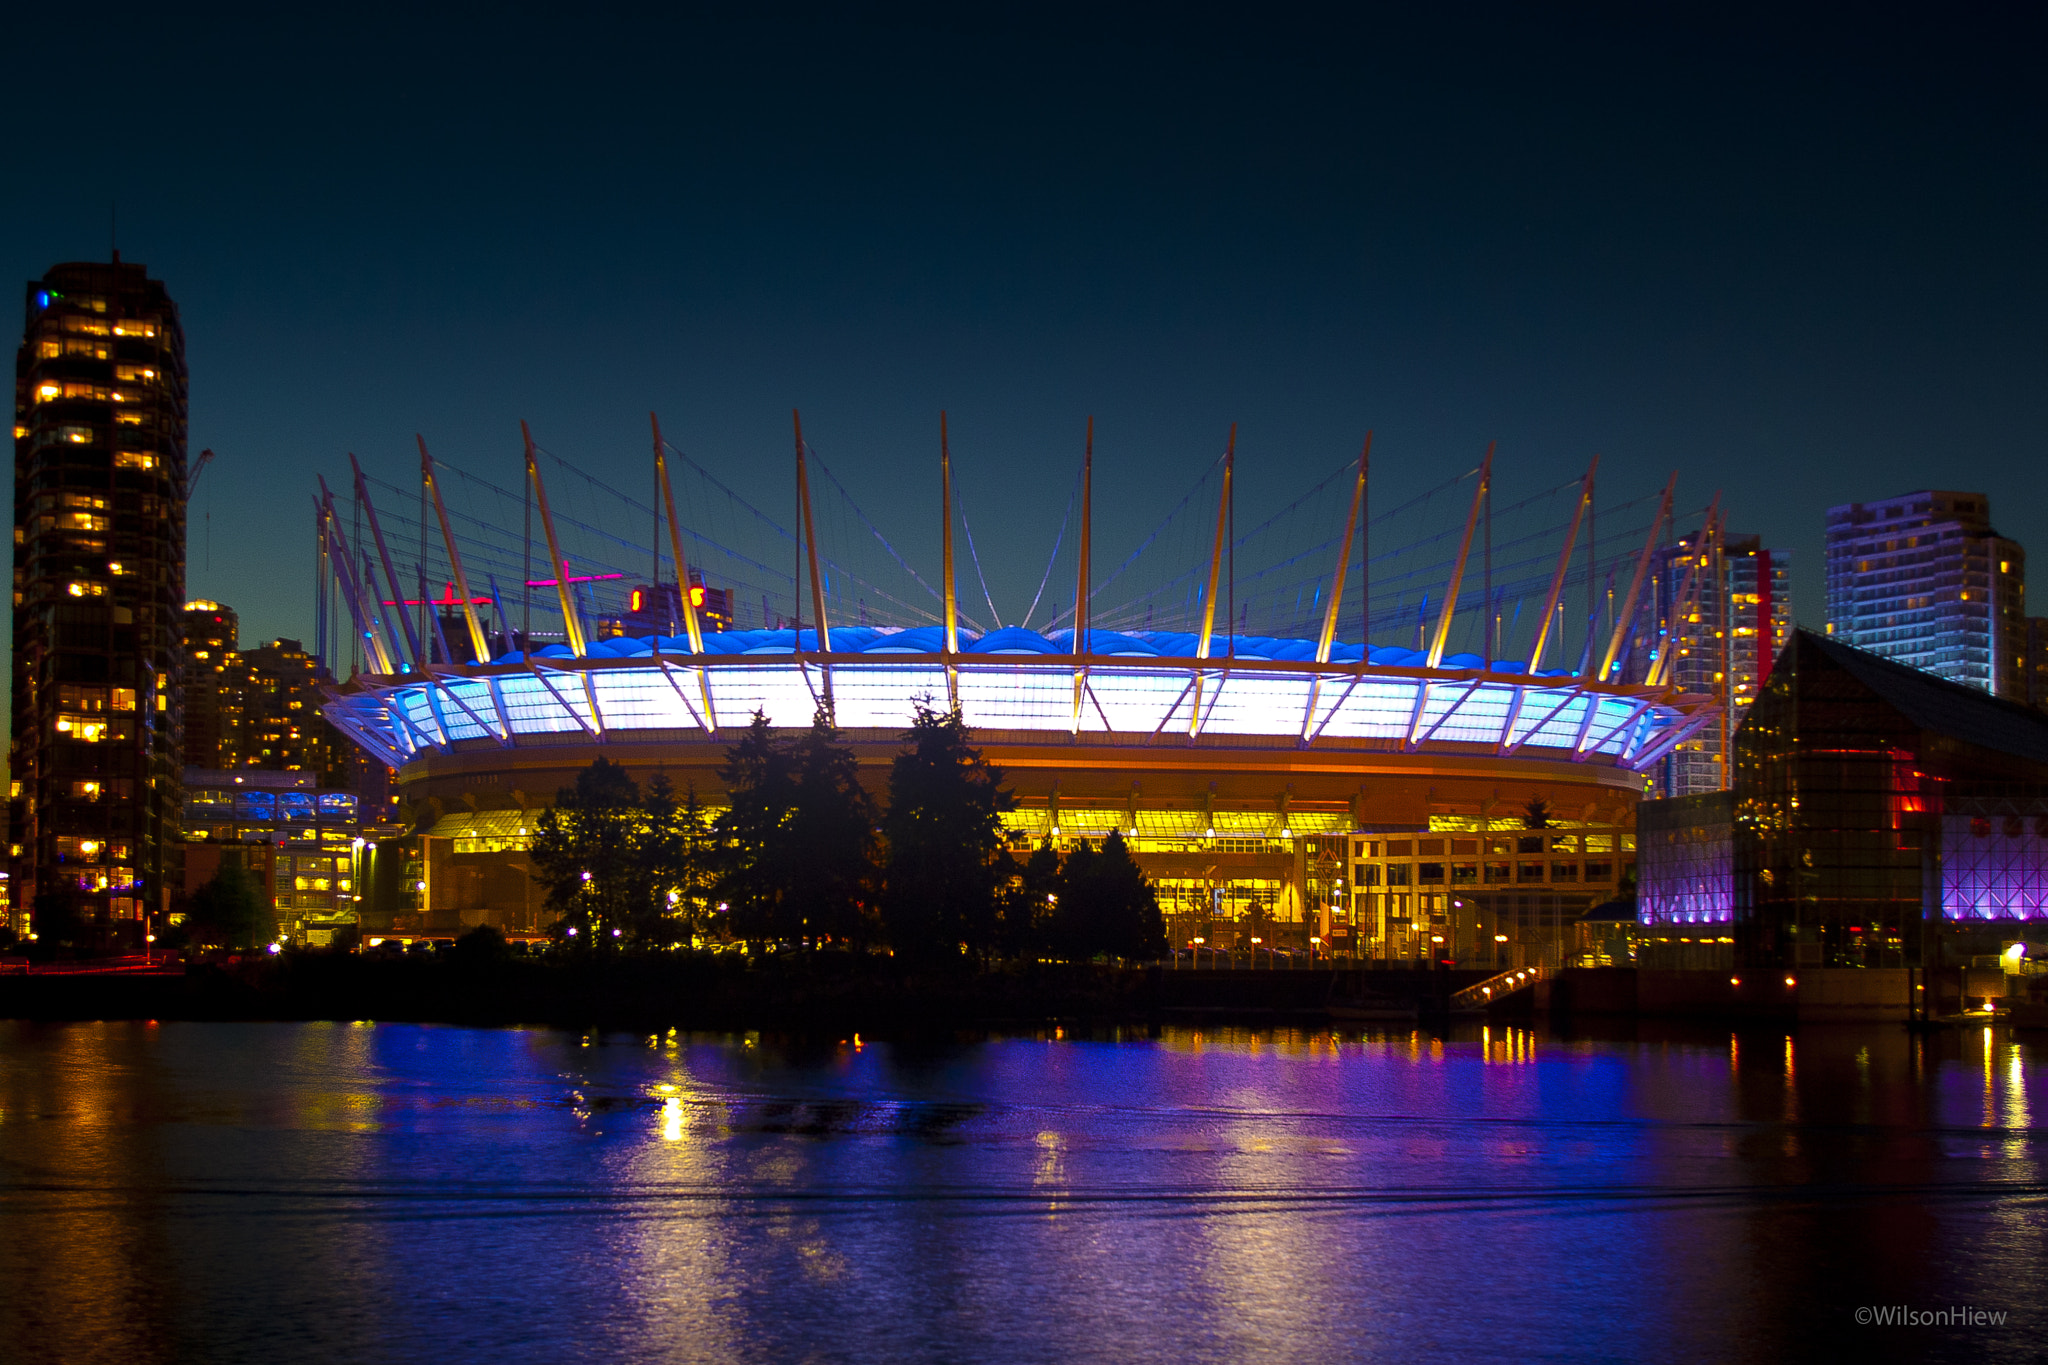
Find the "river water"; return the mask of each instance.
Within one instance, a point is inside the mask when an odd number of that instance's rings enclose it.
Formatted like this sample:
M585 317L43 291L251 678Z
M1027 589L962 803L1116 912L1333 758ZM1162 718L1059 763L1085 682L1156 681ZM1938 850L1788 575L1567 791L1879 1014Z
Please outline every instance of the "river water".
M154 1362L899 1361L1796 1360L1853 1350L1871 1359L2029 1360L2048 1354L2048 1177L2043 1168L2048 1069L2038 1044L1979 1029L1918 1040L1894 1028L1566 1040L1515 1028L1454 1036L1169 1030L1154 1037L1019 1036L939 1044L733 1036L648 1037L394 1025L0 1022L0 1360ZM2004 1325L1859 1326L1859 1309L2005 1312Z

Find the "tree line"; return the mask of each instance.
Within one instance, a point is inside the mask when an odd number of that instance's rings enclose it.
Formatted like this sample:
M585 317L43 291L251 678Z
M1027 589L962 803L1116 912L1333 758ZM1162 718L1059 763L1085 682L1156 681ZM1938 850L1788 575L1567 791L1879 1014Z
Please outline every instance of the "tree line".
M599 757L539 816L529 856L562 939L596 948L680 943L701 932L764 946L882 948L921 961L1033 958L1149 960L1164 954L1167 940L1156 895L1119 834L1061 855L1047 843L1021 862L1011 857L1000 818L1016 806L1002 774L976 747L958 711L920 703L889 773L887 802L881 809L858 780L858 760L822 706L807 731L778 736L758 711L719 769L729 803L714 814L658 774L642 788L621 766Z

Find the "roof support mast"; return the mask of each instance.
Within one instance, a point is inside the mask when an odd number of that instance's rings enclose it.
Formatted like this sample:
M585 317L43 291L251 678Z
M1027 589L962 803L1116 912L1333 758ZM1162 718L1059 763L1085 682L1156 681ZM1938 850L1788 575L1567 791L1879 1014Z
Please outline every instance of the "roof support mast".
M815 538L805 456L806 448L801 433L800 413L793 408L793 419L796 453L796 480L802 515L802 532L806 553L820 653L830 655L831 645ZM834 712L830 668L827 664L823 670L823 700L828 717ZM800 624L794 646L796 652L801 653Z
M405 609L405 598L377 518L359 463L351 452L349 457L354 476L357 495L364 508L387 584L391 591L397 617L403 630L405 643L411 654L413 670L422 671L423 654L411 620ZM373 574L370 586L372 599L377 595ZM395 648L398 639L394 636L392 642Z
M341 530L331 494L322 477L319 481L326 515L327 533L331 544L330 561L337 569L337 579L346 605L354 619L359 636L368 647L370 657L368 661L378 673L388 676L402 671L395 664L382 632L378 615L365 600L355 573L353 554Z
M1579 529L1591 502L1599 458L1596 453L1582 481L1581 490L1548 592L1526 668L1533 675L1541 666L1542 657L1552 632L1559 607L1565 578Z
M1356 535L1360 511L1367 483L1372 434L1369 430L1364 440L1345 533L1333 574L1326 612L1317 647L1316 661L1319 665L1328 663L1334 642L1344 588L1348 575L1349 559ZM1312 681L1309 698L1303 719L1302 737L1305 743L1314 730L1321 678L1318 674Z
M490 662L491 654L474 605L449 521L440 495L433 462L421 435L416 434L421 456L423 481L430 495L448 554L456 590L462 601L476 661L482 663Z
M943 604L943 651L947 659L946 670L949 706L958 709L958 680L951 658L958 653L957 605L953 543L951 471L946 411L940 412L942 508Z
M1595 681L1607 681L1633 622L1634 613L1664 521L1670 513L1677 476L1675 470L1670 477L1640 554L1628 594L1615 614L1614 630L1595 677Z
M1210 658L1216 604L1226 543L1234 466L1234 450L1236 427L1234 421L1230 426L1223 463L1223 475L1219 499L1212 560L1204 602L1202 624L1196 651L1196 659ZM1191 741L1199 731L1202 711L1202 672L1197 670L1193 679L1189 732Z
M564 618L566 634L574 658L586 657L587 650L580 619L574 603L567 565L561 554L528 424L522 419L521 430L524 445L527 475L539 509L560 605Z
M1092 455L1093 419L1091 414L1087 421L1082 483L1081 526L1078 554L1077 587L1072 649L1076 658L1072 714L1072 729L1075 734L1079 732L1086 679L1085 657L1088 647L1087 617L1088 613L1091 539Z
M670 480L665 458L665 444L662 438L657 415L650 412L656 470L667 518L673 555L675 561L684 625L692 654L700 656L703 652L701 621L695 605L688 568L681 544L679 523L676 517Z
M1426 657L1425 668L1438 669L1444 654L1457 605L1463 574L1480 514L1490 488L1491 467L1496 443L1490 442L1479 473L1478 483L1461 544L1447 588L1435 634ZM1490 660L1484 666L1490 667Z
M1674 678L1677 642L1683 627L1690 624L1704 586L1712 571L1716 544L1720 494L1718 490L1705 515L1699 535L1686 556L1686 570L1673 592L1669 617L1662 622L1654 660L1644 679L1646 686L1669 686Z

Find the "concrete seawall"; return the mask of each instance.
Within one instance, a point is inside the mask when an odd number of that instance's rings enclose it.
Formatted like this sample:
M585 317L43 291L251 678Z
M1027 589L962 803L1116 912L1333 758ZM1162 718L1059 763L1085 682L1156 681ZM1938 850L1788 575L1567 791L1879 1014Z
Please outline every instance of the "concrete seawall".
M1637 968L1569 968L1537 987L1537 1008L1554 1014L1773 1019L1790 1022L1903 1022L1914 1016L1914 1000L1924 983L1924 973L1904 968L1845 968L1681 970Z

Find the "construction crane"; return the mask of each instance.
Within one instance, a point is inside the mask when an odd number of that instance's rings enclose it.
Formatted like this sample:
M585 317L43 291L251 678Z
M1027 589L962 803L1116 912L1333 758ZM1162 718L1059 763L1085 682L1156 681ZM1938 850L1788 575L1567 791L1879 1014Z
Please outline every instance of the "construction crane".
M215 453L208 447L202 450L188 472L185 483L184 500L188 505L198 484L201 475L209 463L215 458Z

